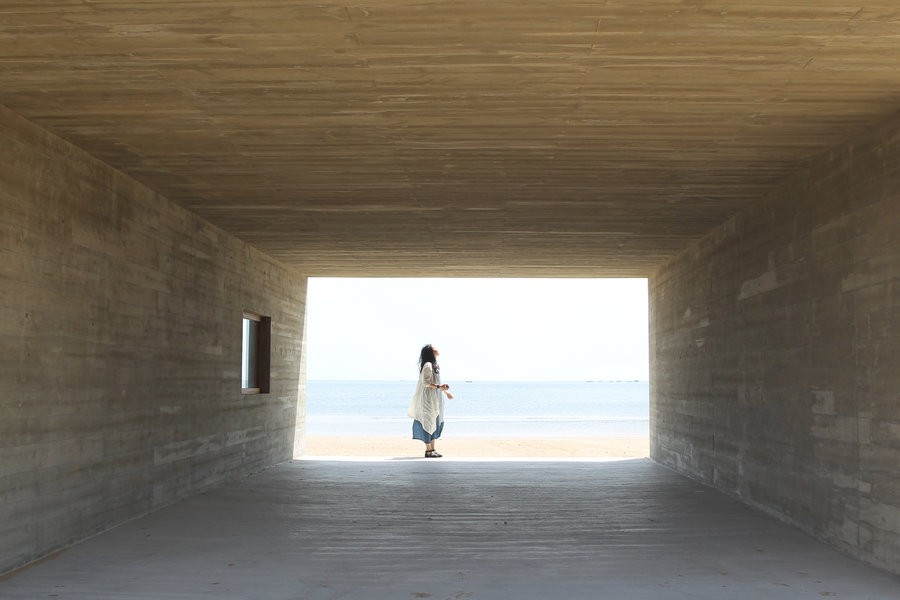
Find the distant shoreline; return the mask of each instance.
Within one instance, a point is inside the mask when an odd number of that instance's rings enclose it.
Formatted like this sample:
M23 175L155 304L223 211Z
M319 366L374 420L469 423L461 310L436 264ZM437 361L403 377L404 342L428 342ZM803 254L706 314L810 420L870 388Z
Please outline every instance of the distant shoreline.
M634 383L649 384L649 380L518 380L514 381L508 380L458 380L446 379L453 382L469 384L473 383L522 384L545 384L550 383L557 384L590 383ZM369 382L378 383L406 383L410 382L415 383L416 379L323 379L307 378L307 382L326 383L344 382L361 383Z
M621 436L617 437L574 438L513 438L507 439L475 438L442 438L437 441L437 450L449 458L508 458L513 457L536 458L598 458L605 459L628 458L641 458L649 456L649 436ZM300 457L327 456L394 457L419 457L425 446L420 441L396 437L360 436L308 435L306 442L306 452Z

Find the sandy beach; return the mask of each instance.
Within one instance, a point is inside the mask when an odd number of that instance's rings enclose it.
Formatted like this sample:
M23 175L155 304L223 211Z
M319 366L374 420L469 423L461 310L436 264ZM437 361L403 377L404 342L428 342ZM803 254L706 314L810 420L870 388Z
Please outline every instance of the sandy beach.
M537 458L641 458L649 455L649 439L645 436L630 437L578 438L513 438L500 440L473 438L462 439L446 438L437 440L436 450L448 458L510 458L514 457ZM323 456L415 457L422 456L425 446L418 440L384 437L363 437L308 435L304 457Z

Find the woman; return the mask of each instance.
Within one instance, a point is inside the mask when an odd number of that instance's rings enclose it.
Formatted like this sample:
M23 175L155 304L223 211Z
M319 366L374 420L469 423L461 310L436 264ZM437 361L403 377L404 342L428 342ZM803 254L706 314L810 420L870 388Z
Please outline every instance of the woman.
M443 456L435 451L435 440L440 437L444 423L444 400L442 393L449 399L454 398L449 392L449 385L440 383L440 372L437 362L438 350L429 344L421 349L419 360L419 376L415 392L407 414L414 419L413 426L413 439L419 439L425 443L425 458L438 458Z

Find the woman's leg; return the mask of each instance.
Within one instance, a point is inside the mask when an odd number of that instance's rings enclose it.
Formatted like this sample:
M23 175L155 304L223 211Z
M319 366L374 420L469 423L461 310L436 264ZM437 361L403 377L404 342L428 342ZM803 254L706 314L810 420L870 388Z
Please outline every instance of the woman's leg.
M443 424L440 420L439 416L436 421L436 428L430 443L427 449L434 453L434 455L440 457L441 455L436 451L435 446L436 439L440 436L443 428Z

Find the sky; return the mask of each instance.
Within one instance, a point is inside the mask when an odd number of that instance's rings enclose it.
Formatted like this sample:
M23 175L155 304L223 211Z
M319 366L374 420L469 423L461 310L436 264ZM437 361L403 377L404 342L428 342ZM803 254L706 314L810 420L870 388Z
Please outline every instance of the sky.
M415 380L418 374L417 362L422 345L431 343L440 351L439 363L444 381L555 381L648 380L648 308L646 279L450 279L310 278L308 291L307 348L307 377L311 380Z

